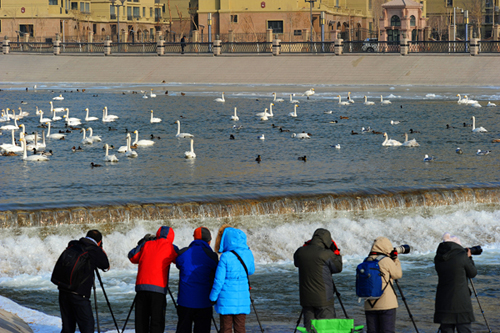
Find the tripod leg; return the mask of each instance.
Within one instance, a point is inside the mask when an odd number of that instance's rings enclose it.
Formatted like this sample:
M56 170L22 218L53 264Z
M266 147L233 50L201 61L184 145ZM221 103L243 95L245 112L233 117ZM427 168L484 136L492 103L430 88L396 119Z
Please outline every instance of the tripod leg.
M253 299L250 296L251 303L253 308L256 315L257 320L259 324L261 332L263 333L264 331L263 327L262 326L258 315L255 307Z
M134 299L128 314L122 330L122 333L124 332L129 319L132 311L134 307L136 300L135 296Z
M94 296L95 306L96 314L97 332L100 333L100 327L99 322L98 309L96 293L95 279L93 284Z
M303 312L303 308L301 311L295 327L294 332L295 333L296 333L297 329L298 325L299 326L301 318L302 318Z
M394 280L394 281L396 284L400 293L402 299L404 303L410 318L414 326L417 333L419 333L418 329L412 315L405 298L403 293L402 290L399 285L398 280ZM396 293L392 284L391 285L391 286L395 294L397 294ZM389 282L390 284L390 281Z
M104 295L109 309L114 322L116 328L118 333L120 333L120 331L116 320L113 313L110 303L104 288L100 275L97 269L95 271L99 281Z
M479 301L479 300L475 287L471 278L469 278L470 283L473 290L478 303L480 309L484 319L489 332L491 333L492 331L489 325L485 316L485 314Z
M336 286L333 280L332 280L334 291L338 299L342 309L346 318L349 319L349 316L348 316L342 301L340 295L340 293L336 287Z

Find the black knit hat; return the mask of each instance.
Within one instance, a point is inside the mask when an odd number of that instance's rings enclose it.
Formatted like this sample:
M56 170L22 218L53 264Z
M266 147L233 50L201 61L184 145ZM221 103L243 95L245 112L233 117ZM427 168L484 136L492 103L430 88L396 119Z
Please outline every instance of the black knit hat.
M94 239L96 242L97 243L101 242L102 240L102 234L97 230L90 230L89 232L88 230L86 237Z

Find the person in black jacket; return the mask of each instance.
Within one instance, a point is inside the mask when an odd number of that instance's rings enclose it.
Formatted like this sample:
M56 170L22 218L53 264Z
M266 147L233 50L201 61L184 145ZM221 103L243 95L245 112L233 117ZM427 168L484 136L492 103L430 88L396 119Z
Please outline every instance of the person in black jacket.
M463 248L458 237L445 233L443 236L443 241L438 247L434 261L436 270L438 275L438 283L436 295L435 306L434 323L440 323L440 332L445 333L453 333L456 329L458 333L467 333L471 332L471 322L475 321L471 300L471 293L468 287L468 279L476 276L477 272L476 268L472 259L470 249Z
M184 49L186 45L186 41L184 35L181 39L180 43L181 47L181 54L184 54Z
M66 290L59 286L59 301L62 323L62 329L61 333L75 333L77 323L81 333L94 333L94 320L92 311L90 295L94 280L94 272L96 268L107 270L109 269L109 262L106 254L102 248L102 234L97 230L89 230L85 238L69 242L68 247L75 242L81 243L89 253L90 263L85 272L88 276L82 284L74 291Z
M342 271L342 259L340 251L335 243L332 239L329 231L325 229L320 228L315 231L311 240L307 242L294 253L294 265L299 268L299 277L300 303L303 309L304 321L304 325L307 331L311 333L311 319L332 319L336 317L334 305L334 287L331 275Z

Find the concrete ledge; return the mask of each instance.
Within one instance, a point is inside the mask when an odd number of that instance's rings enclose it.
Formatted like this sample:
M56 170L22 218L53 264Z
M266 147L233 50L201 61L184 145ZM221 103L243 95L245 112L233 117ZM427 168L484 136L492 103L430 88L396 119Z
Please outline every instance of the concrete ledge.
M0 309L0 332L9 333L33 333L32 329L21 319L16 315L10 313Z

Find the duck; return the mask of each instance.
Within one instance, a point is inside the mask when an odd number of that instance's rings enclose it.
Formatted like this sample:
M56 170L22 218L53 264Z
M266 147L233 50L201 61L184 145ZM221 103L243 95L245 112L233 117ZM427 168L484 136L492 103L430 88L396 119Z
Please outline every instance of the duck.
M91 165L91 168L98 167L102 167L102 165L93 163L92 161L90 165Z
M87 108L85 109L86 113L85 121L95 121L100 119L96 117L89 117L89 109Z
M331 114L334 112L331 110L327 111L322 112L325 114Z
M384 141L382 144L382 146L400 146L403 144L397 140L389 139L387 133L384 133L385 140Z
M264 134L261 135L257 137L259 140L265 140L265 138Z
M117 129L116 128L108 127L108 131L117 131Z
M346 106L351 104L351 103L343 101L345 102L342 102L341 97L340 95L339 95L336 96L339 98L339 102L338 103L339 105L343 105Z
M93 130L90 126L88 129L87 127L87 131L90 131L90 134L88 138L92 140L92 142L100 142L102 141L101 137L96 135L95 137L93 134Z
M334 124L338 123L338 120L333 120L328 123Z
M486 106L489 107L493 107L498 106L496 104L489 101Z
M500 143L500 139L494 139L490 142L495 143Z
M233 125L233 130L239 130L243 128L245 126L241 125Z
M280 132L291 132L289 131L291 130L287 129L280 128L280 130L279 128Z
M307 157L305 156L299 156L298 159L299 160L306 162L307 161Z
M106 142L105 146L105 150L106 150L104 158L105 163L106 162L117 162L119 161L117 157L113 154L114 155L109 155L109 146Z
M409 130L410 134L416 134L414 133L419 134L422 133L420 131L416 131L410 128Z
M352 93L348 92L348 96L347 99L349 103L353 104L354 102L350 95Z
M80 152L84 151L83 148L82 149L79 145L77 149L74 145L72 148L73 153L74 152Z
M367 96L365 94L364 99L364 103L362 104L367 105L374 105L375 103L376 102L370 101L367 100Z
M303 139L307 139L311 137L310 136L308 133L303 132L301 133L297 133L299 134L294 133L290 136L293 138Z
M420 146L416 139L408 140L408 135L409 134L405 133L405 141L403 142L403 146L410 147L416 147Z
M184 153L184 157L187 159L192 159L196 158L196 153L195 155L193 144L194 146L194 141L191 137L190 142L190 151L187 151Z
M50 134L51 127L51 123L50 122L45 124L49 125L48 126L48 129L46 137L52 139L57 139L61 140L65 139L65 134L56 133L52 134Z
M277 98L277 96L276 92L273 92L274 98L273 102L284 102L284 99L280 98Z
M155 117L154 118L153 111L152 109L151 112L150 123L159 123L163 120L161 118Z
M345 116L340 116L340 119L349 119L349 117Z
M129 134L127 137L127 151L125 152L125 156L129 158L134 158L138 157L138 156L137 152L132 149L131 144L131 137Z
M476 155L481 156L487 155L492 152L488 150L484 150L478 149L476 153Z
M225 98L224 93L223 91L222 94L220 98L218 98L214 99L215 102L219 102L223 103L225 102Z
M473 122L472 125L472 132L477 133L483 132L487 132L487 131L484 127L480 127L476 128L475 125L475 116L472 116L471 118Z
M235 136L232 134L230 134L229 139L231 140L235 140Z
M352 129L351 131L351 135L357 135L360 133L354 132Z
M53 100L61 101L65 99L64 98L61 94L59 96L53 97Z
M41 123L45 123L50 122L53 120L49 118L43 118L43 116L44 112L40 110L39 113L40 113L40 117L39 122Z
M235 121L239 121L239 117L237 115L237 107L234 107L234 114L235 115L231 116L231 120Z
M39 155L48 156L52 156L53 154L52 150L47 151L49 152L44 151L38 151L35 147L33 150L33 154L35 154L35 156L38 152L41 154Z
M289 112L289 116L293 117L297 117L297 107L299 107L296 103L294 106L294 111L290 113Z
M292 98L296 95L295 94L291 94L289 95L290 97L290 103L295 103L295 104L299 103L299 101Z
M178 138L191 138L195 136L189 133L181 133L180 130L180 121L178 120L174 123L177 123L178 126L178 130L176 136Z
M310 89L304 92L303 96L304 96L308 97L306 98L309 99L309 97L315 94L315 90L314 88L310 88Z
M429 157L426 153L424 156L424 157L423 161L426 162L430 162L435 160L434 156Z
M333 147L337 149L341 149L341 145L339 144L334 145L330 146Z
M372 132L372 130L370 126L366 127L368 128L362 127L361 132L363 133L367 133Z
M459 147L457 147L455 151L457 154L463 154L463 150Z
M147 140L143 139L144 140L138 140L138 130L135 130L134 132L136 136L135 138L135 142L134 140L133 145L142 146L150 146L155 144L155 142L151 140Z
M257 161L259 163L262 161L261 156L262 155L258 155L256 159L254 160Z
M46 161L50 160L45 156L41 155L35 155L27 156L27 152L26 143L23 137L22 139L21 137L20 141L22 145L23 149L23 160L28 161Z
M150 94L150 96L148 97L155 98L156 98L157 95L153 93L153 89L151 89Z
M381 94L380 99L381 105L386 105L391 104L391 101L389 100L384 100L382 95Z

